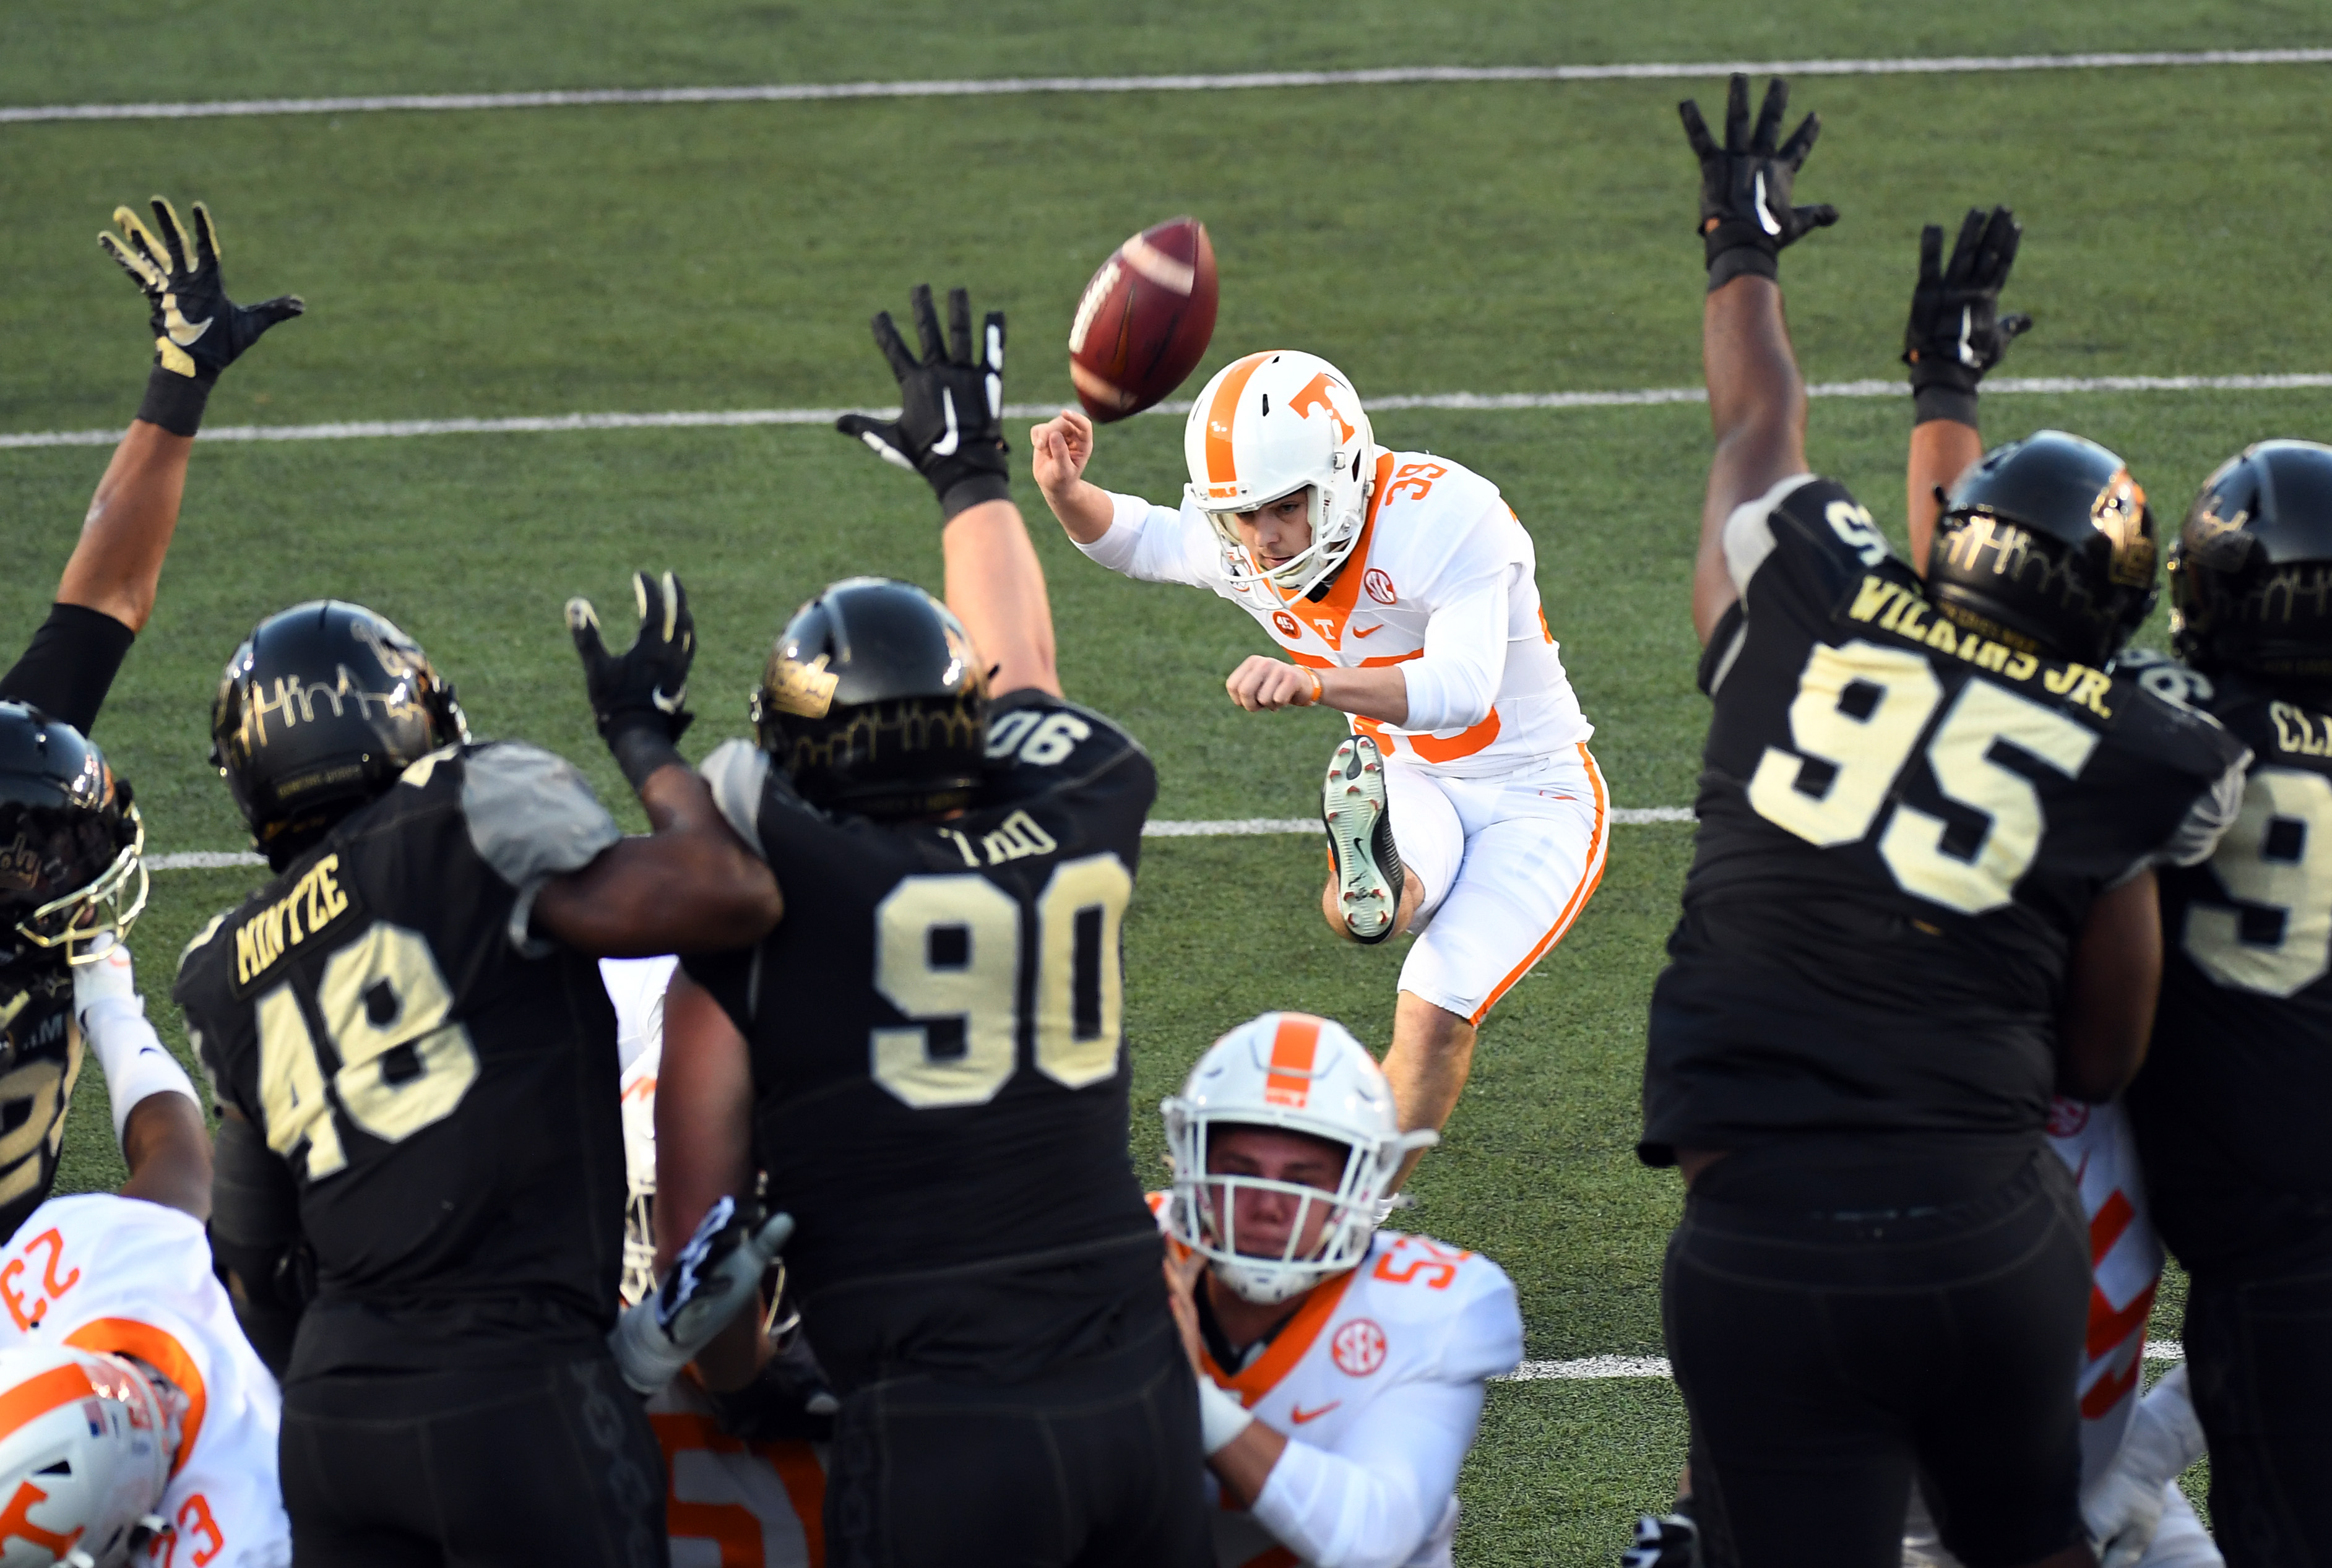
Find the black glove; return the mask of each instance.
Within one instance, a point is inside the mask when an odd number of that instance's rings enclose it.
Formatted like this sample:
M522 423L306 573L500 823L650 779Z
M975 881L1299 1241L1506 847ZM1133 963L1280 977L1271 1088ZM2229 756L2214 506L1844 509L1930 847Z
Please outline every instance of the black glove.
M1943 417L1974 425L1979 379L2002 358L2011 341L2032 325L2028 314L1997 315L1998 297L2009 276L2021 240L2021 228L2009 209L2000 206L1987 214L1976 208L1967 212L1947 266L1942 263L1943 228L1930 224L1922 232L1919 275L1905 334L1904 362L1910 366L1916 423Z
M1702 1558L1697 1526L1694 1520L1681 1512L1662 1516L1639 1515L1633 1542L1621 1559L1622 1568L1701 1568Z
M194 203L195 229L191 239L168 202L158 196L150 200L160 240L125 206L112 215L128 241L100 232L99 244L148 295L157 365L139 416L182 435L194 435L209 390L220 373L274 324L304 312L304 301L288 294L249 307L235 305L225 294L221 278L217 236L205 204Z
M916 285L910 299L924 356L920 363L907 351L887 311L873 317L872 330L899 384L903 406L899 418L893 423L849 414L836 420L837 431L859 438L885 460L922 474L939 497L944 521L978 503L1009 498L1008 451L1001 428L1005 314L988 311L978 357L971 340L969 298L965 289L950 290L948 334L943 343L929 285Z
M1839 214L1831 205L1791 206L1793 179L1821 132L1819 114L1809 114L1785 143L1776 148L1776 139L1788 102L1788 81L1773 78L1753 132L1748 113L1748 77L1735 72L1730 80L1725 148L1715 145L1695 100L1678 105L1687 139L1702 167L1700 217L1712 291L1744 272L1777 279L1777 253L1811 229L1835 224Z
M621 655L610 655L601 639L599 617L588 598L571 598L566 607L566 620L585 668L587 688L598 731L636 789L658 768L681 760L674 744L693 721L684 707L687 680L693 655L693 624L682 587L670 571L659 581L645 572L635 572L633 582L641 626L633 646Z
M798 1333L785 1349L774 1355L752 1380L740 1389L725 1392L703 1390L721 1431L748 1443L781 1440L829 1441L839 1402L832 1391L806 1340Z

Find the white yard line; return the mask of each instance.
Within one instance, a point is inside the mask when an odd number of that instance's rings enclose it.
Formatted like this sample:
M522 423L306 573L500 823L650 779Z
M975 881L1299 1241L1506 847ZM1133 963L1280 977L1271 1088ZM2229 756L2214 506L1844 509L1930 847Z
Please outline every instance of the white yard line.
M1283 835L1316 835L1324 829L1315 818L1238 818L1235 819L1150 820L1142 827L1145 837L1217 837ZM263 857L245 851L199 850L148 855L143 864L155 872L263 865ZM1660 807L1634 808L1613 808L1611 820L1618 825L1689 823L1696 819L1690 808Z
M1668 1379L1673 1374L1666 1358L1615 1355L1599 1355L1573 1360L1522 1362L1512 1373L1490 1380L1498 1382L1593 1381L1625 1379ZM2173 1342L2147 1342L2144 1351L2145 1360L2155 1362L2180 1362L2185 1358L2182 1344Z
M430 94L396 94L195 102L102 103L0 107L0 123L88 120L140 120L396 111L436 111L712 103L1014 96L1067 93L1180 92L1413 84L1721 79L1734 72L1798 77L1911 75L2191 67L2250 67L2332 62L2332 48L1744 62L1666 62L1526 66L1404 66L1348 70L1158 75L940 80Z
M199 433L205 442L283 442L645 429L830 425L845 413L865 412L888 419L897 408L797 407L735 410L583 414L208 427ZM2332 373L2277 373L2207 376L2059 378L1996 378L1984 382L1986 396L2264 391L2332 388ZM1390 395L1363 401L1374 412L1410 410L1508 411L1638 406L1705 402L1706 393L1700 387L1568 392ZM0 450L116 445L120 429L0 434ZM1811 385L1808 395L1819 398L1884 398L1907 396L1907 386L1900 380L1868 379ZM1046 418L1058 411L1060 404L1024 403L1005 406L1007 418ZM1145 411L1145 415L1176 416L1188 414L1190 403L1173 399Z

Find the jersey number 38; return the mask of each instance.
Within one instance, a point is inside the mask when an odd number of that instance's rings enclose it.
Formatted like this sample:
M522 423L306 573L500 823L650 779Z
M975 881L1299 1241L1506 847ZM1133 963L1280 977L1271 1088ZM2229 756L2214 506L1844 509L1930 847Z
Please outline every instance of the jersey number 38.
M931 1109L985 1104L1001 1090L1018 1068L1023 942L1034 949L1033 1049L1037 1069L1067 1089L1079 1089L1112 1078L1118 1067L1123 1009L1120 937L1133 878L1115 853L1104 853L1065 862L1055 868L1025 922L1021 906L1007 890L976 874L906 876L876 908L874 989L913 1024L872 1030L871 1075L887 1091L911 1108Z
M2002 743L2068 777L2078 777L2098 742L2094 732L2063 714L1983 680L1969 680L1928 741L1925 755L1944 797L1984 817L1988 825L1973 854L1964 857L1945 848L1949 822L1897 799L1877 847L1903 890L1963 913L1978 914L2004 905L2036 856L2047 825L2033 780L1998 760L1993 750ZM1821 847L1859 842L1872 830L1945 693L1926 657L1858 639L1840 646L1814 646L1788 712L1794 752L1768 746L1748 783L1748 802L1762 817Z

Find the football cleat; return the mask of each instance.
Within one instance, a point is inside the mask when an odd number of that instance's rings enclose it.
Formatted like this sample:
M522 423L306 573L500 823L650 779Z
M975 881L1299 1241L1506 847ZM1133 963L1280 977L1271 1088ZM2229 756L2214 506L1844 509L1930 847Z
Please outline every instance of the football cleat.
M1621 1568L1701 1568L1703 1558L1697 1525L1689 1515L1680 1511L1661 1516L1639 1515L1633 1542L1621 1557Z
M1329 841L1332 871L1346 930L1364 945L1380 942L1393 935L1405 875L1390 826L1382 755L1373 740L1356 733L1339 742L1324 783L1323 819Z

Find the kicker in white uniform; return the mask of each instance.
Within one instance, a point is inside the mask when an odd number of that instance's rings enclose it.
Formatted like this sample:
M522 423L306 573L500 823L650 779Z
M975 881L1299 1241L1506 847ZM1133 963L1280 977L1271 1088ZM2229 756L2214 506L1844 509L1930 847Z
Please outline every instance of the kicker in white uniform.
M1522 1355L1521 1324L1513 1285L1496 1263L1459 1247L1375 1229L1382 1200L1408 1153L1434 1143L1434 1133L1398 1132L1388 1083L1369 1055L1340 1025L1305 1014L1275 1013L1255 1019L1219 1039L1198 1063L1182 1095L1163 1104L1174 1188L1152 1199L1169 1238L1168 1272L1178 1319L1198 1374L1220 1568L1275 1568L1295 1562L1328 1568L1418 1568L1448 1564L1458 1516L1456 1477L1476 1433L1488 1378L1512 1371Z

